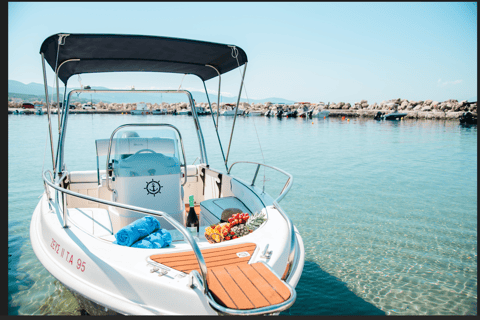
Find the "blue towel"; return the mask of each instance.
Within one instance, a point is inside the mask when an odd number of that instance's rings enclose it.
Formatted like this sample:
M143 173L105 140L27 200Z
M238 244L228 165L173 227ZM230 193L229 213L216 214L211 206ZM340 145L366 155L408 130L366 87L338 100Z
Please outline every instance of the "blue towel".
M170 233L165 229L161 229L157 231L138 241L131 246L131 247L142 248L150 248L148 249L162 248L170 245L172 241L172 238Z
M148 235L158 229L160 229L160 225L159 221L155 218L151 216L146 216L142 218L135 221L119 230L115 235L116 240L114 243L125 246L130 246L138 240Z

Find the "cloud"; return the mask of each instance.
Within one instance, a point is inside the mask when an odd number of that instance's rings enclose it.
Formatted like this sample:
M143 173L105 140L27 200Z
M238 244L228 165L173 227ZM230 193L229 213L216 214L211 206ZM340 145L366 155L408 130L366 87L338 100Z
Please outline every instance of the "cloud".
M440 77L438 80L438 86L443 87L449 85L454 85L459 84L463 82L463 80L447 81L442 81L442 80Z

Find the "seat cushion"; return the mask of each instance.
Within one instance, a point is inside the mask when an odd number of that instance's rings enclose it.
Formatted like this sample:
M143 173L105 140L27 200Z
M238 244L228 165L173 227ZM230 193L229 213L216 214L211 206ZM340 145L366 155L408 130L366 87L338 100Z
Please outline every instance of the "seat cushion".
M220 221L222 213L225 209L234 208L241 210L243 212L251 214L252 212L237 198L232 196L232 197L215 198L203 201L200 204L201 210L201 214L207 211L216 218Z

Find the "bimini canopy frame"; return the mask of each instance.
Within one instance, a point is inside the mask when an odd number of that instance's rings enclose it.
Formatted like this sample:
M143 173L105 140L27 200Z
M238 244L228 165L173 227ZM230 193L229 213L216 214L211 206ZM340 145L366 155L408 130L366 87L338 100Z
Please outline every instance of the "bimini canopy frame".
M75 34L59 33L46 38L41 46L40 51L44 73L44 79L47 103L47 109L49 121L50 139L52 144L52 135L48 102L48 93L44 61L46 61L54 71L56 76L57 96L57 105L59 105L58 78L65 84L65 94L68 80L72 75L87 73L112 72L160 72L190 74L198 76L203 82L247 64L247 57L243 49L236 46L203 41L156 36L105 34ZM68 113L66 99L64 99L63 110L59 110L59 135L61 127L65 128L60 112ZM218 114L216 124L214 120L217 135L227 170L228 152L225 160L220 139L218 135ZM234 128L233 124L228 150L229 151ZM62 167L56 169L54 164L54 171L61 172ZM52 162L54 157L53 144L52 145ZM245 75L244 69L241 87Z
M46 61L54 70L65 61L75 59L63 66L58 72L58 77L66 85L68 80L72 75L86 73L131 71L130 72L144 71L189 74L196 75L205 81L230 71L248 62L246 54L241 48L237 47L238 53L238 61L232 57L232 46L210 42L166 37L137 35L93 34L70 34L62 39L64 43L59 50L58 39L66 34L56 34L47 38L41 46L40 53L44 55ZM213 66L215 70L208 66Z

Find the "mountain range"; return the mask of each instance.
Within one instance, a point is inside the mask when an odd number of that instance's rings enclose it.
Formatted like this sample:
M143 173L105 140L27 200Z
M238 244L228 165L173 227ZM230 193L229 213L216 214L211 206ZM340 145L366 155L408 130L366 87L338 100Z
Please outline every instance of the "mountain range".
M72 101L86 100L96 102L102 101L106 103L127 103L140 102L139 99L144 102L157 103L166 102L171 103L187 101L186 95L149 93L143 93L140 97L131 93L94 93L91 95L83 92L80 96L72 95ZM25 84L15 80L8 80L8 89L9 97L15 97L15 94L28 95L29 100L34 100L45 101L45 90L43 84L33 83ZM272 97L263 99L251 99L247 100L242 97L241 102L260 103L270 102L275 103L293 104L295 101L279 98ZM196 102L208 102L204 92L195 91L191 91L193 98ZM237 96L233 97L221 96L221 102L228 103L237 103ZM214 94L209 94L209 98L211 103L217 102L218 97ZM49 97L53 94L56 101L56 93L51 86L48 86ZM92 87L92 89L102 90L109 90L105 87ZM64 89L60 86L60 99L63 99L63 93ZM72 88L67 91L80 88ZM27 96L16 96L21 98Z

